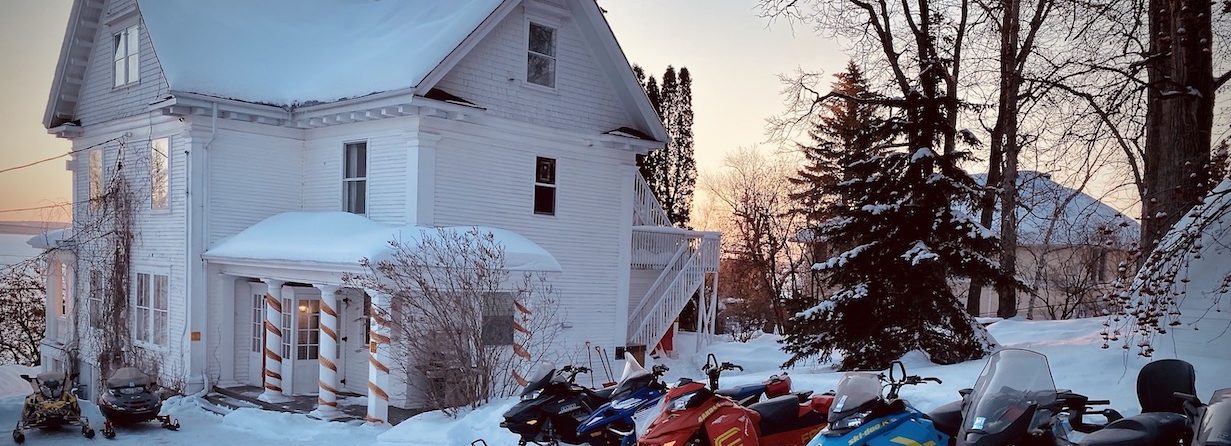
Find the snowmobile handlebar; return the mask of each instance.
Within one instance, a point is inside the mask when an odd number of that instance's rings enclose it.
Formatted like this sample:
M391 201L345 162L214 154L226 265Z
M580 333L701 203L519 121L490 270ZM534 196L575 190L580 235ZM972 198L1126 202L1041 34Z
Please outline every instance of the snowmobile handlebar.
M660 376L666 373L670 369L666 365L658 364L652 367L652 373L656 376Z

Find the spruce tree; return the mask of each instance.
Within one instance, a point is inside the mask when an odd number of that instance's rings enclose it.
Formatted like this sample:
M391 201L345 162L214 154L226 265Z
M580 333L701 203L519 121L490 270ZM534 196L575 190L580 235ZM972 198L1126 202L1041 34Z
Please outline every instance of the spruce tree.
M834 214L834 207L845 201L834 193L842 191L834 188L838 183L850 177L845 167L861 160L865 160L882 152L878 145L884 138L883 123L877 116L878 105L847 99L838 99L826 103L808 133L812 143L797 145L804 157L805 163L789 181L798 188L789 197L798 204L794 211L804 215L807 228L815 228ZM848 62L845 71L835 74L837 81L832 84L832 90L849 97L860 98L872 97L868 82L859 66L852 60Z

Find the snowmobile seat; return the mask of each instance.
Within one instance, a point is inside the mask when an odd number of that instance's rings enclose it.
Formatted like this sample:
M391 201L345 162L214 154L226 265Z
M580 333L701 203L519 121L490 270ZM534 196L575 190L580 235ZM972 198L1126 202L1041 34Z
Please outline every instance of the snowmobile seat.
M796 395L792 394L773 398L765 401L748 406L748 408L757 412L760 416L759 428L761 437L799 429L807 426L820 425L825 421L825 415L810 411L805 416L800 416L801 407L799 399Z
M1178 414L1184 414L1182 401L1173 395L1177 392L1192 395L1196 394L1195 383L1196 377L1194 368L1190 363L1176 359L1163 359L1146 364L1139 373L1137 383L1137 391L1142 413L1167 412Z
M951 437L957 437L962 423L962 414L963 400L956 400L941 406L926 414L926 417L932 421L935 428L940 431Z
M759 395L765 391L765 384L749 384L728 388L720 389L714 392L715 394L726 397L738 403L750 398L756 398L752 401L759 399Z
M1101 430L1092 433L1082 438L1078 444L1082 446L1124 446L1172 444L1175 439L1184 438L1188 429L1186 416L1165 412L1152 412L1121 419L1111 423Z

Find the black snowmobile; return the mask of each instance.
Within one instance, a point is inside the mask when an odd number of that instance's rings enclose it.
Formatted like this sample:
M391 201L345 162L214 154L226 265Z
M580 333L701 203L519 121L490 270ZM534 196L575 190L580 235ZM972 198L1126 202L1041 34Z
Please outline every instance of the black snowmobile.
M1175 359L1166 359L1148 363L1138 375L1137 387L1142 413L1112 422L1103 429L1085 437L1078 443L1082 446L1112 446L1144 444L1155 445L1231 446L1231 388L1216 391L1208 404L1202 404L1196 396L1195 383L1196 374L1192 365L1184 361Z
M21 377L35 386L36 390L25 399L21 417L12 433L13 440L19 444L25 441L24 431L31 428L54 429L65 426L80 426L81 434L87 438L93 438L95 432L86 417L82 416L77 396L73 392L75 375L67 375L62 372L43 372L34 377L22 374Z
M123 426L155 420L159 421L162 427L171 430L176 430L180 427L177 421L166 415L160 415L162 401L152 388L152 381L149 376L132 367L117 369L105 382L106 390L99 399L99 407L105 419L102 432L105 437L112 438L116 435L115 425Z
M610 387L600 390L593 390L575 383L575 379L578 374L591 372L587 367L566 366L558 370L548 369L539 374L538 378L528 384L521 395L521 401L505 412L500 426L520 436L519 445L523 446L529 443L540 445L581 444L586 441L577 437L577 428L580 423L588 418L594 410L608 401L615 387Z

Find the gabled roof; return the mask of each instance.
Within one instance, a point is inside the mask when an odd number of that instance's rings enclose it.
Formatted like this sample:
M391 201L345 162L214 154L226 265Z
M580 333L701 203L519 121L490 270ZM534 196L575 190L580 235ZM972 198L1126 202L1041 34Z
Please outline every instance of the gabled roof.
M1140 230L1139 223L1103 202L1085 193L1062 185L1053 180L1049 174L1033 171L1020 171L1018 177L1019 202L1017 211L1019 243L1027 245L1078 245L1094 243L1100 228L1106 228L1122 240L1135 239ZM974 174L974 179L982 185L986 180L986 174ZM999 228L999 208L994 215L993 228ZM1051 233L1048 240L1049 228Z
M408 0L386 1L358 0L330 1L280 0L139 0L140 10L171 90L284 106L330 102L416 86L496 10L502 0Z
M181 92L291 108L402 90L423 97L523 0L209 0L138 0L140 12L171 92ZM636 125L658 141L667 141L667 134L632 70L595 0L564 0L566 5L594 52L595 58ZM103 0L75 0L43 124L50 128L72 120L92 40L101 21Z

